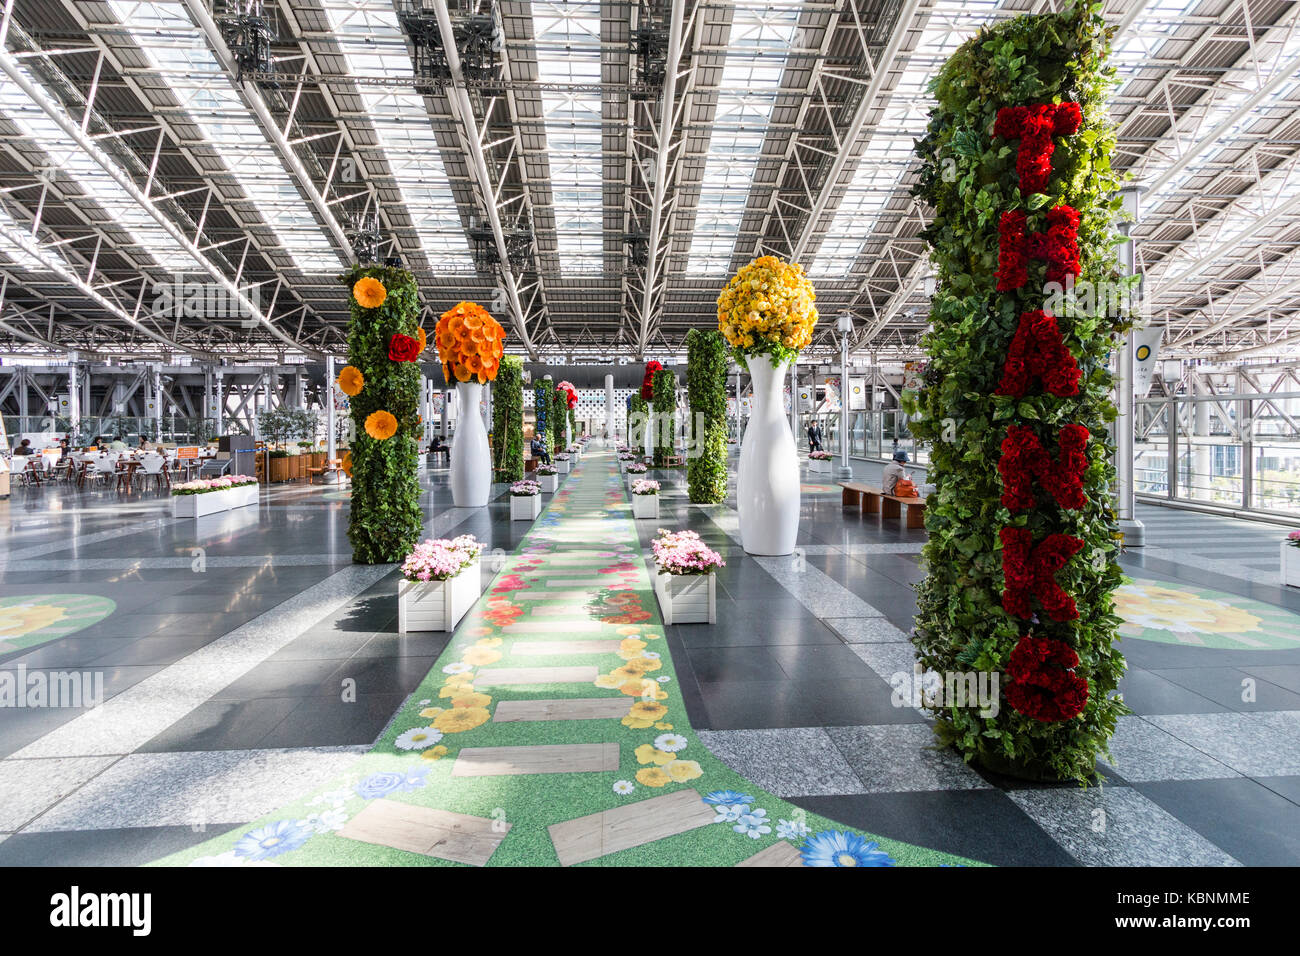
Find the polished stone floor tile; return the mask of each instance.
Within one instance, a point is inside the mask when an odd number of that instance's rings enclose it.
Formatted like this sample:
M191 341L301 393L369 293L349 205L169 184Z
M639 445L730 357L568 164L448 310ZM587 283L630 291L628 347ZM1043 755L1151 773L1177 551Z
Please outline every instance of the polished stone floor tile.
M804 693L800 693L789 681L728 681L720 683L711 683L701 680L699 684L701 698L708 714L707 727L714 730L755 729L816 726L820 723L814 701Z
M1219 713L1227 712L1228 708L1196 692L1148 671L1132 667L1120 680L1118 690L1127 706L1135 713L1141 715L1170 714Z
M1300 857L1300 807L1255 780L1238 779L1186 780L1138 784L1135 789L1246 866L1295 866Z
M0 845L0 866L21 867L116 867L141 866L170 854L184 850L211 838L214 830L242 825L245 821L225 821L219 828L182 826L166 827L136 827L116 829L13 834Z
M1147 718L1152 724L1247 776L1275 776L1300 774L1300 712L1279 713L1176 715L1157 715Z
M1112 786L1082 788L1072 786L1017 790L1009 793L1010 798L1079 862L1089 866L1167 866L1172 860L1186 866L1230 866L1239 864L1232 856L1133 788Z
M862 783L865 792L877 793L944 790L983 789L991 786L950 749L937 750L931 727L922 722L877 726L831 727L826 730L830 738L844 755Z
M201 704L158 734L138 747L136 752L191 752L225 750L253 750L261 747L263 739L283 723L301 701L299 697L280 696L256 699L211 699Z
M1300 710L1300 695L1240 669L1231 667L1189 667L1156 670L1152 673L1210 699L1231 710L1243 712Z
M264 748L288 748L334 746L370 745L377 739L407 697L405 693L373 693L358 696L354 703L336 697L303 698L283 721L261 739L260 746Z
M11 759L0 761L0 792L4 794L0 804L0 831L18 831L114 763L114 757L71 757L27 760Z
M709 731L698 734L704 745L725 763L758 786L781 797L859 793L864 791L853 771L824 729L814 727L758 730Z
M1223 778L1240 776L1237 772L1211 755L1197 749L1141 717L1120 717L1110 744L1113 759L1109 764L1126 782L1133 783L1148 781Z

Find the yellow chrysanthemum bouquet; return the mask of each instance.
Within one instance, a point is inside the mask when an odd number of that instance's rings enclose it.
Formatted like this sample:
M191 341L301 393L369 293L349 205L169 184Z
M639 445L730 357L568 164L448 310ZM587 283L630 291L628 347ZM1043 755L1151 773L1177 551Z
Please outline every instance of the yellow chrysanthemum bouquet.
M717 300L718 327L742 364L745 357L768 354L774 366L794 359L811 341L818 314L815 304L816 295L811 282L797 263L787 263L774 256L763 256L742 267L724 287Z

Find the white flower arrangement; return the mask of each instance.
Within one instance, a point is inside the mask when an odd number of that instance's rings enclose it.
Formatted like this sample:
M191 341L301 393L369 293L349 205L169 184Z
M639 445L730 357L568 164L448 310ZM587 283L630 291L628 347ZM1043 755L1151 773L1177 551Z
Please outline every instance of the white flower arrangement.
M660 491L660 482L653 480L641 479L634 482L631 490L633 495L657 495Z

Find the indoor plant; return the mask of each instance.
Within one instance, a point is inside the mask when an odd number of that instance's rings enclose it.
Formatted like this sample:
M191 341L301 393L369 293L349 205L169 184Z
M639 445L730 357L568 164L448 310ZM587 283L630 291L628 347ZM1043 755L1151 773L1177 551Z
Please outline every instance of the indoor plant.
M401 565L402 578L398 585L398 630L402 633L417 631L452 631L480 595L481 577L479 562L482 546L473 536L464 535L453 539L430 539L417 544Z
M538 517L541 509L540 486L536 481L525 479L514 483L510 486L511 508L511 520L532 520Z
M566 453L561 452L553 455L553 462L558 473L567 475L571 468L571 456Z
M695 531L671 532L658 528L657 537L651 542L657 572L654 576L655 592L660 604L662 616L666 625L689 623L716 623L716 591L713 571L726 564L720 555L706 546Z
M774 256L761 256L739 270L725 286L717 300L718 327L731 346L737 360L749 369L753 385L753 403L741 450L737 490L737 503L742 544L747 552L765 555L792 554L798 530L800 503L800 479L796 445L782 404L786 372L800 351L811 342L812 330L818 318L813 287L800 265L785 262Z
M537 481L542 492L547 493L554 493L558 487L558 471L554 464L539 463L536 468L534 473L537 477Z
M725 500L727 492L726 347L721 335L715 330L690 329L686 337L688 353L687 393L690 412L695 425L702 425L702 434L693 435L694 451L687 459L688 495L690 502L698 504L720 503Z
M831 470L831 453L824 451L811 451L808 456L809 462L809 470L812 473L823 474L829 474Z
M659 518L659 501L660 483L654 480L640 479L633 482L631 490L632 498L632 510L633 518Z
M172 486L173 513L176 518L195 517L260 503L260 487L255 477L237 475L210 479L200 479Z

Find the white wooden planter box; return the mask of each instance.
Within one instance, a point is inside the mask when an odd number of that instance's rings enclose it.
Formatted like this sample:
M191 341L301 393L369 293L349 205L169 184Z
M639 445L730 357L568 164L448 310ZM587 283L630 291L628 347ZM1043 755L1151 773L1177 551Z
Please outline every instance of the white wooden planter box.
M567 475L570 471L571 461L556 460L554 464L557 470L560 475Z
M632 494L632 509L633 517L639 519L648 518L659 519L659 494L646 494L640 495Z
M401 579L398 585L399 632L452 631L479 597L481 590L480 563L477 559L457 575L445 581L418 582Z
M558 475L538 475L537 480L543 493L553 493L557 491L558 485Z
M648 478L648 472L644 472L636 473L628 472L626 478L628 492L631 493L632 485L639 480L644 480Z
M625 475L629 462L620 459L618 463L620 475Z
M541 509L541 499L540 495L517 496L511 495L511 520L534 520L539 516Z
M1281 545L1281 575L1284 585L1300 588L1300 548L1293 547L1284 541Z
M233 509L258 504L260 500L260 484L251 484L221 491L190 495L173 495L172 500L174 517L181 518L199 517Z
M809 472L815 474L831 474L831 459L810 459L808 460Z
M655 593L659 602L662 618L666 625L694 623L716 623L716 591L714 574L692 575L658 574L657 569L653 576Z

